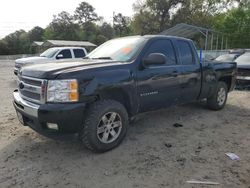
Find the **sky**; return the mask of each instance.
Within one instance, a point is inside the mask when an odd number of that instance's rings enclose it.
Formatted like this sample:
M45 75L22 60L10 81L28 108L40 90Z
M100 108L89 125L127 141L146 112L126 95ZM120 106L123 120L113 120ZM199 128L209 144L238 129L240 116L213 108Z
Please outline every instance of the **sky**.
M75 9L82 0L65 0L67 1L59 0L2 0L0 8L0 39L9 34L17 30L22 29L28 31L35 26L39 26L45 28L52 20L54 15L58 14L62 11L66 11L73 14ZM98 15L104 17L104 20L110 22L112 21L113 12L120 13L126 16L130 16L133 15L133 11L132 6L135 0L84 0L91 4L95 8Z

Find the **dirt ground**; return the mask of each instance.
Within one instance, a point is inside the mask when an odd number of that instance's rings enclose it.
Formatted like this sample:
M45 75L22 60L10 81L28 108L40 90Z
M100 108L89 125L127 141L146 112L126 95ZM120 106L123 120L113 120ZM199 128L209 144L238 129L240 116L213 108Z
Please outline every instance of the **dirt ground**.
M57 141L41 136L29 128L19 125L12 103L12 92L16 86L13 70L13 61L0 61L0 68L0 175L0 187L43 187L112 188L150 187L155 188L168 187L173 188L190 187L214 187L237 188L242 187L250 188L250 92L244 91L235 91L230 93L227 106L223 110L218 112L207 110L203 104L194 104L176 107L140 115L137 120L132 124L124 141L119 147L109 152L102 154L93 153L85 149L77 140ZM187 183L188 180L197 180L217 182L221 185L192 185ZM240 161L232 161L224 153L233 152L240 157ZM173 127L174 123L181 123L183 127Z

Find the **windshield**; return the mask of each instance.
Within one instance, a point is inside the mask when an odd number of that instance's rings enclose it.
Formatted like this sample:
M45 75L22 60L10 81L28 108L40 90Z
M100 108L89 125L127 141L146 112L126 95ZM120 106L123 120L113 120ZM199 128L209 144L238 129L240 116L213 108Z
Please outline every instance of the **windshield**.
M249 64L250 66L250 53L246 53L242 55L235 60L238 64Z
M44 57L51 58L59 51L59 49L51 48L49 49L48 49L40 55L40 57Z
M124 62L131 61L134 57L139 51L143 45L146 40L145 38L139 37L126 37L124 38L114 39L107 42L97 48L88 55L87 58L94 59L110 59Z
M229 62L234 60L237 56L237 54L223 54L225 55L221 55L215 59L216 61Z

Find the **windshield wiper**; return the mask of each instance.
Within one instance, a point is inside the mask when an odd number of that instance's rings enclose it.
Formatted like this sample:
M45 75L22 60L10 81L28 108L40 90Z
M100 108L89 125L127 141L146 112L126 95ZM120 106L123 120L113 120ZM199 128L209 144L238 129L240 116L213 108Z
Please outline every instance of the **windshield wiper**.
M103 59L112 60L112 58L110 57L99 57L97 58L91 58L94 59Z
M90 59L90 58L86 56L81 59Z

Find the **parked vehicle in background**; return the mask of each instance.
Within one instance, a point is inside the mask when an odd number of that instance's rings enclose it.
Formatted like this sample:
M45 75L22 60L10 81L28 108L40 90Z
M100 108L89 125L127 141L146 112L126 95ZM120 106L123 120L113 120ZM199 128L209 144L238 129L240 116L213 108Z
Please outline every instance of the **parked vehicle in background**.
M220 110L225 106L228 93L235 87L236 73L236 62L224 63L208 61L200 62L193 41L183 38L153 35L120 38L108 41L93 51L82 61L33 65L22 68L18 76L19 82L19 89L13 92L14 99L13 103L21 123L45 135L59 134L67 132L78 133L81 140L85 146L91 150L101 152L107 151L119 145L125 136L128 128L129 119L139 113L158 109L174 105L183 104L206 99L209 108L213 110Z
M237 83L236 87L239 89L250 89L250 52L246 52L246 53L237 58L235 61L237 63L238 71L237 79Z
M214 60L222 62L231 62L235 60L235 59L241 55L238 54L225 54L221 55L214 59Z
M229 54L238 54L239 56L245 53L247 51L244 49L233 49L229 51Z
M39 56L37 57L31 57L23 58L15 60L14 74L17 75L21 67L32 64L36 64L47 63L55 60L70 59L82 58L86 56L87 54L87 52L85 48L75 47L54 47L48 49Z

